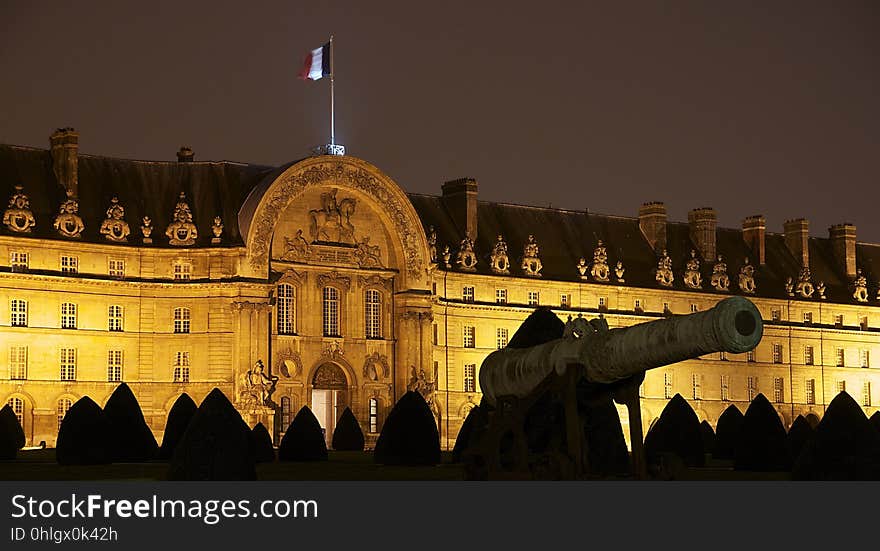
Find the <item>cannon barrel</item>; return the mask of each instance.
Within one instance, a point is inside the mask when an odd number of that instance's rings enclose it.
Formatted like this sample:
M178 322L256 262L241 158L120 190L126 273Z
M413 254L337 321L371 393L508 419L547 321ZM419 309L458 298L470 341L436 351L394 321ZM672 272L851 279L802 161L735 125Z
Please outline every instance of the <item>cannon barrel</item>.
M554 370L561 376L570 364L584 365L586 379L592 382L610 384L654 368L716 352L742 353L754 349L760 340L763 332L762 317L752 302L742 297L729 297L706 311L648 322L628 327L592 331L578 337L566 337L529 348L516 349L506 348L492 352L482 363L479 376L482 393L493 405L497 397L509 395L521 397L527 395Z

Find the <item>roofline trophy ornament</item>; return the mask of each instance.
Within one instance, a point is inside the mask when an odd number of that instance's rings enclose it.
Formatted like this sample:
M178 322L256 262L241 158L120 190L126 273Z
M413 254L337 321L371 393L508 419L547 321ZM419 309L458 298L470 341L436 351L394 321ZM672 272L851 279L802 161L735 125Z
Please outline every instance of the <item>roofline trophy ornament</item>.
M182 190L174 210L173 222L166 228L166 235L169 239L169 244L179 246L186 246L193 245L198 237L198 231L193 221L193 217L184 192Z
M118 197L114 196L111 200L111 204L106 213L106 217L100 228L100 234L105 236L106 239L115 242L126 242L130 232L129 224L124 220L125 211L123 206L119 204Z
M746 257L744 263L739 272L738 281L738 285L741 291L747 294L754 294L756 290L756 285L754 275L755 270L754 266L750 264L748 257Z
M60 206L59 213L55 218L53 226L62 237L75 238L80 237L84 227L82 219L78 214L79 207L78 202L74 197L68 194L68 199L63 202Z
M696 255L696 251L692 249L690 252L691 257L687 262L683 280L686 286L692 289L702 289L702 276L700 270L700 262Z
M616 264L615 271L615 275L619 283L625 283L624 275L625 271L625 268L622 261L618 260Z
M449 269L452 267L450 262L451 258L451 253L449 245L445 245L442 257L444 262L445 269Z
M656 271L655 279L661 286L670 287L673 285L674 279L674 274L672 268L672 261L668 254L667 250L663 249L662 254L659 259Z
M540 249L533 235L529 234L527 243L523 246L523 257L521 265L521 268L526 276L533 277L541 277L542 263L539 257Z
M811 272L809 266L803 266L799 273L796 291L802 298L811 298L815 291L814 285L812 284L811 277Z
M509 268L510 266L508 254L508 247L501 234L499 234L490 256L491 270L497 274L509 274Z
M477 257L474 251L474 244L470 237L466 236L461 242L459 250L456 259L456 263L462 271L476 271L476 265L478 261Z
M588 269L589 271L589 266L586 261L584 257L580 257L576 266L576 268L579 274L580 279L584 280L588 280L589 276L587 274Z
M861 268L858 268L856 277L853 283L854 290L853 297L857 302L868 302L867 278L863 274Z
M153 230L152 221L149 216L144 216L142 219L141 231L143 236L143 244L151 244L152 240L151 235Z
M8 206L3 215L3 224L10 230L17 233L30 233L36 224L35 219L31 210L28 196L23 193L23 186L19 185L15 185L14 192L9 201Z
M607 262L608 254L602 240L598 240L598 244L593 254L593 261L590 271L591 275L595 281L604 282L609 281L609 267Z
M222 219L219 215L214 217L212 228L213 238L212 236L211 243L214 244L218 244L222 242L221 236L223 232L224 228L224 224L222 223Z

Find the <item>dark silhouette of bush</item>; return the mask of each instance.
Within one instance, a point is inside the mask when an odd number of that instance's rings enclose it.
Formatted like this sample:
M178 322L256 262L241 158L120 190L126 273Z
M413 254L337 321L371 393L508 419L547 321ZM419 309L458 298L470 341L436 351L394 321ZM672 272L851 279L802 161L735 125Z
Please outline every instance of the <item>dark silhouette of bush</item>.
M265 426L261 423L258 423L251 431L251 443L256 463L270 463L275 461L275 452L271 436Z
M174 451L169 469L169 480L256 480L254 455L251 446L250 430L239 413L219 389L214 388L202 402L192 419Z
M471 445L476 444L470 440L475 434L476 425L479 423L479 418L481 411L479 406L474 406L467 415L458 433L452 453L452 462L457 463L461 462L464 451L468 449Z
M758 394L751 403L744 416L741 432L735 446L734 461L735 470L758 471L787 471L791 469L791 460L788 448L786 431L775 409L763 394Z
M351 411L350 408L346 407L340 417L334 430L332 438L332 449L342 451L363 451L365 443L363 433L357 420Z
M700 423L701 436L703 445L703 450L705 454L713 454L715 446L716 438L715 432L711 425L705 420Z
M677 455L687 466L702 466L705 461L702 438L699 419L689 404L680 394L676 394L667 404L660 417L648 432L645 442L645 453L648 464L657 465L661 462L662 455L670 453Z
M564 331L564 324L555 313L548 307L539 307L531 314L524 321L510 339L507 345L508 348L527 348L553 340L561 338Z
M730 405L721 415L716 425L716 434L715 449L712 456L716 459L731 460L734 458L736 443L742 428L743 420L743 415L735 405Z
M880 480L880 432L874 429L859 405L845 392L841 392L830 403L823 418L816 429L813 437L804 447L793 469L793 478L801 480Z
M198 409L197 405L188 394L184 393L179 396L170 409L166 423L161 446L159 450L158 458L166 460L171 459L175 448L183 436L192 418Z
M328 456L324 434L318 421L308 406L303 406L292 421L280 443L278 451L278 457L280 461L326 461Z
M111 427L110 440L110 454L113 462L136 462L153 460L158 454L158 446L152 432L145 421L142 411L134 394L126 383L121 383L114 391L108 400L104 408L104 414Z
M880 431L880 411L877 411L870 417L870 421L876 430L877 429L879 433Z
M801 415L799 415L792 424L788 431L787 442L789 454L793 461L797 460L804 446L814 435L814 430L807 420Z
M111 441L111 426L100 406L87 396L80 399L69 408L61 424L56 443L56 461L62 465L84 465L104 464L112 462Z
M394 465L435 465L440 463L440 452L439 435L434 417L428 405L420 393L408 390L399 400L388 415L376 444L374 452L374 461L379 464Z
M14 412L7 403L3 408L0 408L0 459L16 459L17 451L23 447L25 443L25 437L24 432Z

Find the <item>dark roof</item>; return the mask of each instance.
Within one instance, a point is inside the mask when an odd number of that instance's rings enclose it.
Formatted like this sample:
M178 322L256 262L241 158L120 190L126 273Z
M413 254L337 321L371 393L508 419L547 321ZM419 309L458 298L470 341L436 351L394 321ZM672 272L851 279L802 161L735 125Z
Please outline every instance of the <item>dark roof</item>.
M146 215L152 219L154 246L168 246L164 233L171 218L180 192L184 191L200 236L196 246L208 245L213 235L211 231L214 217L220 215L224 225L223 243L233 245L242 244L237 217L240 206L249 192L263 176L275 169L268 167L228 162L171 162L127 160L88 155L78 155L78 190L79 214L86 225L81 239L89 242L110 243L98 233L112 198L116 195L125 210L125 219L131 230L128 243L141 244L141 219ZM42 238L63 239L54 231L53 222L60 204L66 199L65 191L54 177L50 151L17 146L0 145L0 199L4 210L17 184L23 186L36 220L36 226L30 235ZM4 227L0 227L0 232L11 233Z

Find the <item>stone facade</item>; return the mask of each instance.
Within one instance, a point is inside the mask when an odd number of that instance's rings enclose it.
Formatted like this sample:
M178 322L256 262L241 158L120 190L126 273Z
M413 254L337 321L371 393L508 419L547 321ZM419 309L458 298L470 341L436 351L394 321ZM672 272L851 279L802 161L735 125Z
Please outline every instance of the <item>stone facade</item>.
M560 316L604 316L613 328L708 308L729 294L748 294L766 319L764 337L754 354L704 357L648 372L642 390L643 426L647 429L673 394L681 393L712 425L730 403L745 410L751 397L761 391L774 403L787 426L799 413L820 416L842 384L872 414L880 400L880 306L871 261L880 263L880 247L855 244L855 226L832 230L839 277L810 253L810 239L802 237L805 221L778 238L783 245L765 249L764 234L718 229L706 222L708 209L700 209L691 228L667 221L662 203L644 205L639 218L621 219L630 229L591 235L566 220L584 214L517 206L516 225L497 224L478 234L484 212L508 207L477 202L477 181L465 178L445 186L450 198L408 195L379 168L345 155L312 157L278 170L256 171L252 182L241 182L244 199L223 211L196 201L205 192L166 182L165 203L94 191L98 184L84 172L95 160L83 155L77 165L74 130L64 129L66 147L54 181L51 163L45 163L48 185L58 185L57 193L27 180L0 182L9 202L0 240L0 399L19 407L29 445L53 444L64 408L86 394L102 405L121 379L132 387L156 436L160 436L171 404L185 391L198 403L216 386L235 402L250 425L263 421L279 436L301 405L311 406L329 433L344 406L351 407L372 444L390 407L408 388L423 392L437 418L443 446L450 448L468 410L480 401L479 366L491 350L504 345L536 305L549 306ZM75 236L52 228L63 201L79 201ZM566 224L582 244L572 249L525 215ZM812 264L811 280L824 294L787 296L783 280L795 280ZM23 152L1 145L8 165L51 152ZM180 163L193 172L232 169L194 162L191 155ZM792 254L797 262L776 262L772 254ZM735 284L718 285L728 269ZM744 270L753 285L742 291Z

